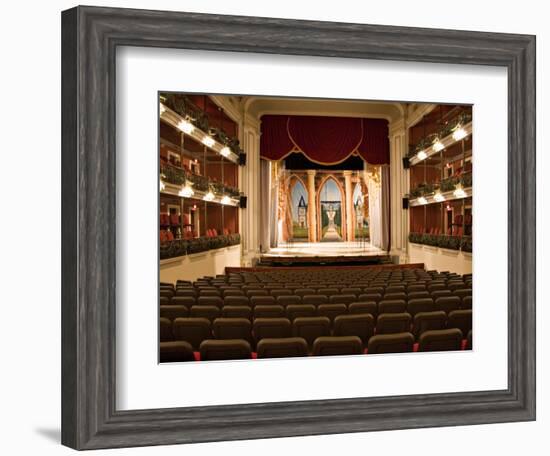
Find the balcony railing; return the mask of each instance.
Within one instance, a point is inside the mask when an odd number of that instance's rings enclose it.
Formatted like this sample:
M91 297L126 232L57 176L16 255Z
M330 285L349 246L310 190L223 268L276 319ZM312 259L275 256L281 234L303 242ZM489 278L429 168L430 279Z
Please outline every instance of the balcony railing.
M160 247L160 260L165 259L183 256L222 248L241 244L241 234L235 233L236 234L223 235L207 237L207 236L191 239L178 239L170 241L161 242Z

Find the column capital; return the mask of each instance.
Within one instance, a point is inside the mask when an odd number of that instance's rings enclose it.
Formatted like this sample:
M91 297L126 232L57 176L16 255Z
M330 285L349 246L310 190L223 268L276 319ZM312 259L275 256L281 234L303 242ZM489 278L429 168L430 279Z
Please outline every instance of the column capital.
M316 174L316 170L307 170L307 175L310 176L315 176Z
M344 170L343 173L344 177L351 177L353 172L349 170Z

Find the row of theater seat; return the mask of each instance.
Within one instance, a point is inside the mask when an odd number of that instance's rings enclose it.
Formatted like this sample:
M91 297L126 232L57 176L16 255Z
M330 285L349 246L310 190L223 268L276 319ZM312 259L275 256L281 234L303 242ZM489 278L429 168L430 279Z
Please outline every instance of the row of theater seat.
M227 304L221 306L213 305L168 305L160 306L160 316L172 320L179 317L202 317L212 321L217 318L222 317L244 318L251 320L258 318L278 318L285 317L292 320L298 317L304 317L323 316L327 317L332 321L336 316L350 314L371 314L375 316L386 313L408 313L413 317L419 313L440 311L447 315L457 311L471 311L472 301L470 296L465 297L462 301L456 296L438 298L434 300L430 298L412 299L408 301L402 300L361 301L348 303L340 302L325 304L290 304L285 306L278 304L235 305Z
M448 287L444 284L437 283L426 287L422 285L416 285L406 288L404 286L382 287L343 287L339 289L335 287L325 288L269 288L247 289L245 290L236 288L218 289L211 287L204 287L196 289L192 288L179 288L176 290L160 289L160 297L169 300L179 297L202 298L211 297L215 298L240 297L266 297L270 296L276 298L286 296L302 296L322 295L326 296L347 295L351 295L358 296L364 294L371 294L392 295L395 297L422 297L452 295L463 296L471 293L471 288L463 284Z
M317 305L330 303L335 304L339 303L348 304L352 302L361 302L372 301L379 302L383 300L402 300L406 302L417 299L431 299L436 300L440 298L457 298L461 303L465 300L471 300L472 289L460 289L455 291L445 290L437 290L430 293L426 291L417 291L407 294L402 292L388 293L367 293L353 294L347 293L327 295L323 294L307 294L303 295L293 294L275 296L269 295L235 296L231 295L223 297L217 296L206 296L202 295L198 297L190 296L176 296L169 298L164 296L160 298L160 305L183 305L188 306L197 305L211 305L219 307L226 305L242 305L254 307L258 305L280 305L285 306L293 304L308 304Z
M194 282L182 280L178 280L175 284L208 283L265 283L298 282L304 283L319 282L353 283L357 281L374 281L379 280L385 282L403 280L407 281L416 280L445 280L452 281L459 280L472 281L472 274L461 275L448 272L426 271L422 269L399 269L387 270L369 267L370 268L349 268L287 269L274 268L253 272L248 271L212 276L206 276L198 279Z
M370 354L440 351L471 349L472 339L471 330L464 344L462 332L458 329L452 329L426 331L421 336L419 342L415 344L413 334L406 332L387 335L379 335L371 337L366 348L358 336L321 336L316 338L310 351L306 339L299 337L277 338L264 338L258 343L256 352L252 351L250 343L242 339L219 340L211 339L204 340L196 352L187 341L169 341L160 343L160 362L207 361L264 358L301 357L309 355L318 356L351 355Z
M472 328L472 310L452 311L448 316L444 311L420 312L413 317L408 313L382 313L376 318L371 314L336 315L333 320L325 316L286 318L255 318L253 322L245 318L217 318L212 322L205 318L196 317L184 318L178 317L172 321L166 318L160 318L160 341L183 340L190 343L196 350L205 339L246 339L254 348L263 338L273 338L304 337L310 346L317 337L326 336L358 336L365 345L375 335L411 332L417 341L425 331L458 328L463 334L467 334Z
M218 289L240 289L244 290L253 289L262 289L307 288L311 287L316 288L330 288L334 287L340 289L344 287L356 287L360 288L373 287L402 287L427 286L439 284L447 284L454 287L461 286L471 286L471 280L434 278L424 279L413 278L409 279L399 279L393 280L389 279L363 280L352 280L348 278L340 280L333 279L320 281L310 280L306 282L287 281L275 282L238 282L226 281L218 282L215 280L179 283L175 285L162 283L161 287L166 289L193 288L197 289L201 288Z

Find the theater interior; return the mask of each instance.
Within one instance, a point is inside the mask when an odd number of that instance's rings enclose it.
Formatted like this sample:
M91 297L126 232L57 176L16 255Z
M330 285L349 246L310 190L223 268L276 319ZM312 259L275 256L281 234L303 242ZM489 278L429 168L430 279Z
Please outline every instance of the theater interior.
M201 94L161 92L159 98L159 359L160 363L247 360L292 357L390 354L472 350L473 144L472 106L468 105Z

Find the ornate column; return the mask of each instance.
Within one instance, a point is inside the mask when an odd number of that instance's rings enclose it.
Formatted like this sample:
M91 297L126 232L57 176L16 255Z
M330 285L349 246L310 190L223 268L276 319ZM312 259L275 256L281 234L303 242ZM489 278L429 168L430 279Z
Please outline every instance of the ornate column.
M407 151L407 128L404 116L401 119L390 124L389 129L390 155L390 181L391 189L390 196L391 249L390 253L400 257L400 263L407 262L408 228L408 211L403 209L402 203L402 199L408 191L408 174L404 168L402 160Z
M307 170L308 200L308 236L310 242L317 242L317 230L316 197L315 180L316 170Z
M242 248L243 262L246 267L252 265L253 259L259 255L259 249L260 239L259 235L260 215L260 128L259 121L245 113L243 116L242 133L242 138L241 143L247 154L246 165L239 168L241 188L247 197L247 208L241 211L240 223L241 227Z
M352 181L351 183L352 171L345 171L343 172L345 184L345 195L346 221L345 219L346 227L346 240L350 241L354 240L352 210L353 212L353 204L352 197L353 199Z

